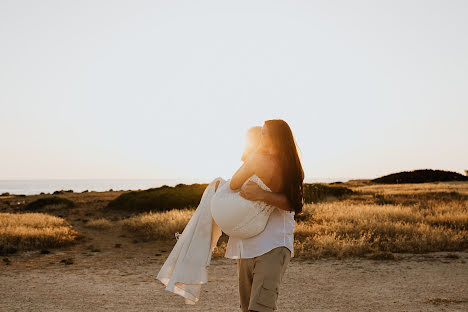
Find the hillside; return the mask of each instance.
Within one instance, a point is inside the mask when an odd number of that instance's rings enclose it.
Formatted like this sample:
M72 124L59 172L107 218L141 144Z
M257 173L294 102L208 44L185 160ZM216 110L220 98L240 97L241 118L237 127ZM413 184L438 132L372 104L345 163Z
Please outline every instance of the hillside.
M457 181L468 181L468 177L458 173L449 171L426 169L421 169L419 170L409 171L405 171L391 174L381 177L372 180L372 182L382 184L392 184L415 183L442 182Z

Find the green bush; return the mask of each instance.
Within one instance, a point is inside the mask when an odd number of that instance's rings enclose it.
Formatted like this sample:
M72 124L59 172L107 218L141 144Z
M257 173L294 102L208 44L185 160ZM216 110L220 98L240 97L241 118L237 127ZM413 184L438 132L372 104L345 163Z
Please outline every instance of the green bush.
M326 200L326 199L331 197L339 199L347 195L350 195L354 193L351 189L341 186L328 186L324 184L314 183L310 184L306 183L303 188L304 188L304 199L305 203L315 203Z
M27 204L24 209L29 211L33 211L46 208L48 206L55 206L55 207L59 206L65 208L71 208L75 206L74 202L66 198L55 196L51 196L53 197L46 197L38 199Z
M198 206L204 191L208 184L193 184L189 185L179 184L174 187L172 187L165 185L161 187L140 191L132 191L121 195L108 203L107 207L108 209L121 210L136 212L163 211L174 209L179 209Z

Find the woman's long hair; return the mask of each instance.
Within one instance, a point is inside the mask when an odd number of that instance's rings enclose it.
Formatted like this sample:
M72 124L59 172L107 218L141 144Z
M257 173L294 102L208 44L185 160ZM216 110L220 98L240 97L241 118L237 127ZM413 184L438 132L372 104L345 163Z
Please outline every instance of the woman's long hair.
M295 216L302 213L304 202L303 185L304 173L298 153L298 147L291 130L288 124L284 120L278 119L274 119L265 121L273 147L278 153L280 164L282 171L284 189L283 190L295 212Z

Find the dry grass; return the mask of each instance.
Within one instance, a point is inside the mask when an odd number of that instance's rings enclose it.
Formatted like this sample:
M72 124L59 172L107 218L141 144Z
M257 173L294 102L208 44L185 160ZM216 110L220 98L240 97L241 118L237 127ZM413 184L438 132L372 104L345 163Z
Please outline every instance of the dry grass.
M12 246L21 250L26 250L42 248L50 248L59 247L70 244L79 237L79 233L70 226L67 221L61 218L41 213L26 213L20 214L4 213L0 213L0 245Z
M325 203L314 205L307 205L304 210L307 216L305 220L297 223L295 231L295 254L314 258L331 256L340 258L350 256L362 256L369 253L388 252L407 252L418 253L438 251L454 251L468 249L468 202L457 202L441 203L423 209L418 205L413 206L393 205L357 204L352 202L344 201L345 202Z
M419 253L438 251L456 251L468 248L468 202L435 203L424 209L418 206L360 204L344 201L343 202L325 203L314 205L307 205L304 210L306 220L297 222L295 233L295 255L309 258L363 256L375 259L393 259L392 253L406 252ZM174 239L174 232L182 232L194 210L173 210L168 212L143 214L126 220L121 221L123 227L128 231L146 239ZM219 257L224 255L226 245L223 241L213 252L213 257Z
M426 300L427 303L431 303L435 305L444 305L452 303L458 304L456 303L463 303L468 301L468 300L461 299L455 299L443 297L439 298L430 298Z
M96 219L88 221L85 225L86 227L90 228L103 230L104 229L108 229L113 227L116 225L111 221L110 220L103 218L99 218L101 219Z
M434 183L426 183L404 184L374 184L362 186L353 187L352 185L345 185L355 191L366 193L380 193L389 195L392 194L413 194L435 192L457 192L461 194L468 195L468 182L436 182Z
M468 200L453 200L426 198L423 194L414 204L402 203L380 205L366 199L361 201L351 198L347 200L305 205L303 218L297 221L295 232L295 256L308 258L364 256L373 259L395 259L392 253L420 253L440 251L456 251L468 249ZM181 233L195 210L185 209L143 214L119 222L124 230L146 239L174 239L174 232ZM447 191L446 183L437 189L432 184L412 186L412 191L425 193L429 190L432 192ZM378 186L378 191L398 195L398 190L407 195L405 187L392 185ZM223 257L227 243L223 242L213 251L213 257ZM468 183L458 184L459 188L452 189L453 192L463 192Z
M155 239L168 239L175 238L175 233L178 232L181 234L194 212L194 209L181 209L179 210L176 209L162 212L154 212L145 213L126 219L119 221L124 231L131 233L146 240Z
M406 252L417 253L440 251L456 251L468 249L468 183L457 182L455 183L437 183L394 185L364 185L352 187L358 193L345 200L305 205L303 215L297 222L295 230L295 256L311 258L332 257L340 258L356 256L374 259L394 259L394 253ZM30 249L62 246L76 239L78 235L64 219L40 213L30 213L20 214L0 213L0 245L10 245L22 249ZM96 219L88 221L84 226L91 228L104 230L113 228L118 229L144 240L169 240L175 242L175 232L181 233L194 213L194 208L145 213L117 221L108 220L109 215L102 215ZM222 241L212 254L214 258L224 256L226 243ZM376 198L373 194L384 194L384 198Z
M223 258L225 254L227 246L227 243L225 242L221 242L221 244L220 244L214 248L212 255L212 258Z

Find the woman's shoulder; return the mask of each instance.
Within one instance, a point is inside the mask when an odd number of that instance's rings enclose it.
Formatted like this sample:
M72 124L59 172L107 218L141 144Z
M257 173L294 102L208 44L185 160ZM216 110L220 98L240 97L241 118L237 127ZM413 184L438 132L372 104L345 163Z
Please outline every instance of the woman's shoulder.
M253 155L253 159L260 162L265 163L277 164L278 163L278 159L275 155L258 151Z
M282 174L279 174L281 170L280 164L276 157L272 155L259 155L259 158L257 159L256 174L261 178L264 183L266 183L271 190L277 192L282 189Z
M275 155L267 154L258 154L255 159L255 162L257 166L260 170L264 169L269 171L273 170L277 171L280 167L280 162L276 156Z

